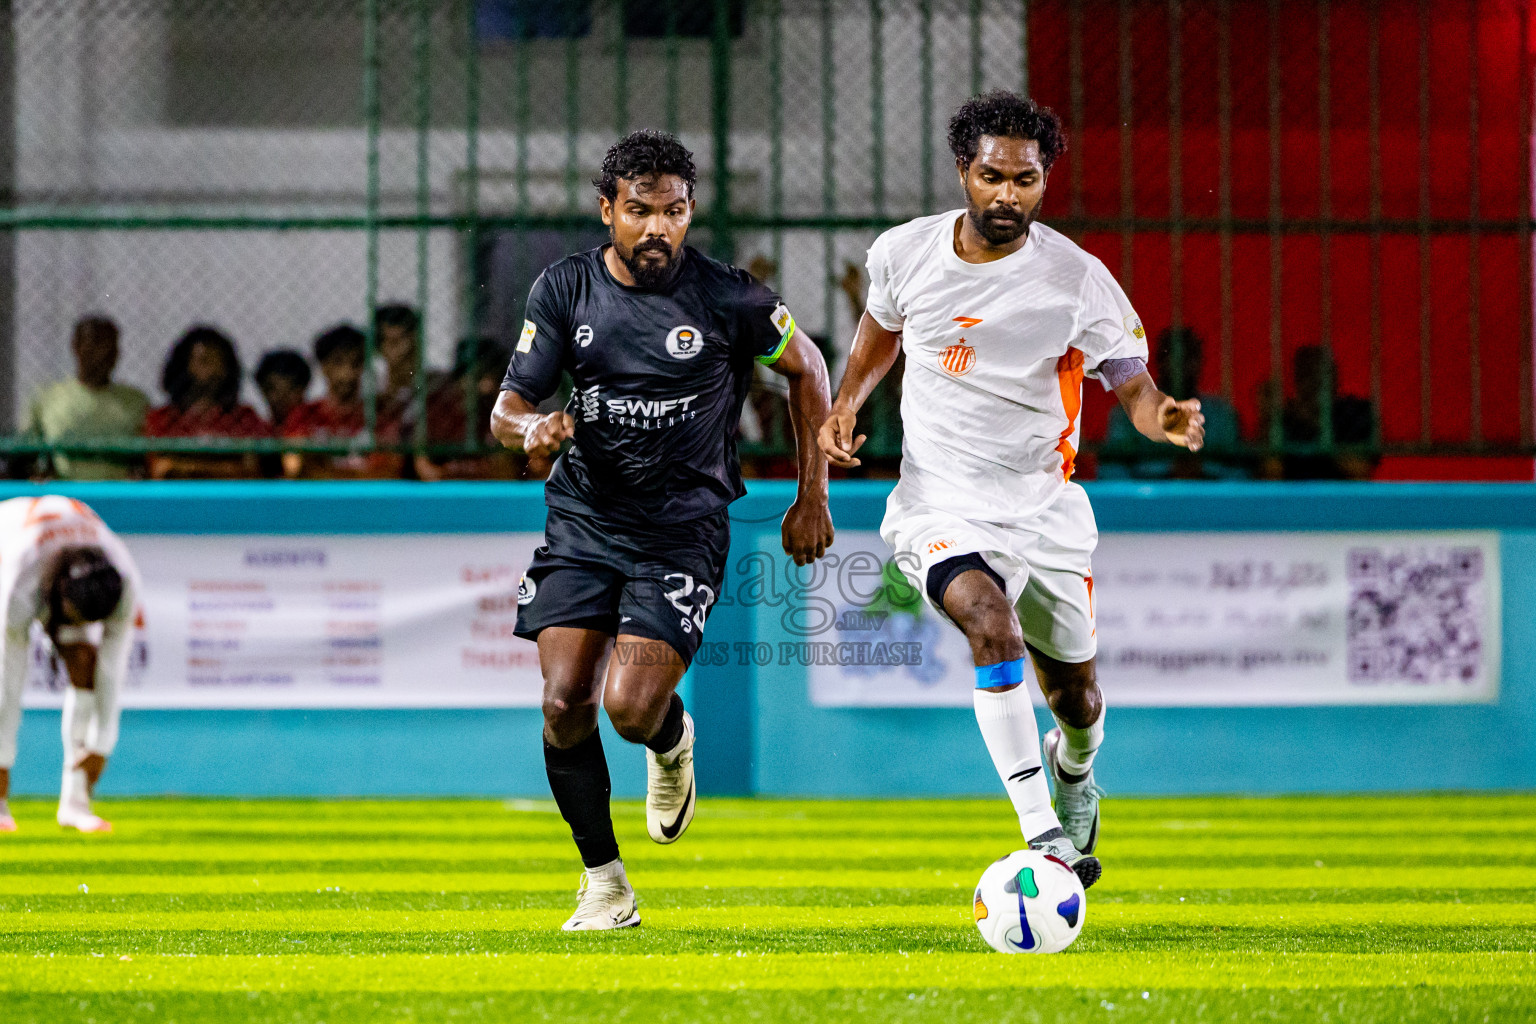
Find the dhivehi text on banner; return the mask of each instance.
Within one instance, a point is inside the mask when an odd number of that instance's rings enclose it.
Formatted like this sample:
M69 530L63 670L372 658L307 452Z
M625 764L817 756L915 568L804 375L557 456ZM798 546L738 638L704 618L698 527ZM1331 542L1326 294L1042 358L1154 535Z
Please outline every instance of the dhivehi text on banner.
M1499 546L1496 531L1402 532L1357 532L1104 534L1093 562L1099 681L1111 706L1341 705L1491 702L1497 698L1501 648ZM834 566L804 600L827 602L831 627L822 633L784 644L785 662L805 664L812 702L820 706L971 706L974 679L968 646L958 630L927 607L910 586L890 585L874 601L842 593ZM857 551L891 557L877 533L839 533L831 555L844 560ZM872 658L871 652L901 651L902 658Z

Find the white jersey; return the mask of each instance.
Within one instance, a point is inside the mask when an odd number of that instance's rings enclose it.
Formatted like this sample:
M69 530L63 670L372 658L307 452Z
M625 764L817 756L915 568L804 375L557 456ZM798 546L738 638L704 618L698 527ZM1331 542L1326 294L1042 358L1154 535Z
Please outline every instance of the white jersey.
M1079 441L1082 377L1097 377L1103 360L1147 357L1145 332L1126 295L1102 263L1060 233L1042 224L1032 224L1023 247L1002 259L982 264L965 263L954 251L955 228L964 211L958 210L914 220L883 233L868 250L869 315L885 329L902 333L906 364L901 407L904 434L901 479L891 498L892 507L938 507L966 519L1003 524L1021 524L1052 504L1071 475Z
M36 621L47 625L50 612L42 584L59 554L68 547L98 546L123 579L123 595L116 610L104 620L81 628L82 639L98 645L94 701L102 707L99 723L87 739L91 749L104 754L110 753L116 736L115 698L126 674L141 584L137 570L125 545L87 506L77 500L51 495L0 501L0 612L4 619L0 642L0 768L9 767L15 758L15 735L19 722L21 693L28 666L31 624Z
M0 608L4 609L5 629L26 631L34 620L46 622L49 612L42 588L43 579L59 553L67 548L99 546L124 580L127 599L118 606L123 618L131 618L134 595L137 591L137 570L125 545L87 506L77 500L51 495L33 498L18 498L0 502Z

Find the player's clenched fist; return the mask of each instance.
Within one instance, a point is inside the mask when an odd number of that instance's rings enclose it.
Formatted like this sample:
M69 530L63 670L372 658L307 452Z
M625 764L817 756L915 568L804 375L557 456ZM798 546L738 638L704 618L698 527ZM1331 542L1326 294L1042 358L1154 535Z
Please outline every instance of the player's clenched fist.
M532 415L524 418L523 447L527 454L538 457L552 456L558 451L564 441L574 435L575 420L568 412L560 411L542 415Z
M856 413L844 407L834 406L832 413L821 426L818 435L818 444L830 463L841 468L858 467L862 462L853 456L866 439L866 435L855 435Z
M1203 446L1205 421L1199 399L1177 400L1165 396L1159 408L1160 425L1169 442L1186 448L1192 452L1200 450Z
M806 565L822 557L834 539L834 529L825 495L815 497L797 499L787 512L781 523L781 532L783 547L787 555L792 558L796 565Z

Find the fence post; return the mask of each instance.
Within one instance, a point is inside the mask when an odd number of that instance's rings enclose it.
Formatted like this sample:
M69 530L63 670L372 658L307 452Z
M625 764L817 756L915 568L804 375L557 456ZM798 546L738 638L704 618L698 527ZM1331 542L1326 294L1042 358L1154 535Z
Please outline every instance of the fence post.
M732 123L731 110L731 0L714 0L711 58L712 72L712 115L713 149L712 158L714 185L713 206L713 248L716 258L734 263L735 251L731 205L732 201L730 161L731 152L730 139Z
M377 327L374 312L377 303L379 256L380 169L380 71L379 41L380 21L379 0L364 0L364 54L363 85L366 132L366 188L365 211L366 252L364 314L366 372L363 377L363 394L366 438L370 448L377 445L377 387L373 372L377 350Z
M464 6L467 37L465 73L466 106L465 111L465 197L464 215L467 226L464 237L462 310L460 336L474 339L474 365L479 366L480 353L479 248L479 141L480 95L478 11L474 0L466 0ZM465 420L465 445L479 449L482 435L477 419L479 405L475 389L465 384L462 390Z
M9 433L15 428L18 397L15 393L17 375L15 335L15 230L7 225L0 240L0 381L6 382L0 389L0 434ZM0 0L0 110L15 111L14 92L14 14L10 0ZM15 131L9 127L0 136L0 208L9 211L15 209Z
M416 212L417 222L416 253L417 265L416 302L418 316L414 392L412 399L414 425L413 437L409 439L417 455L423 454L428 441L426 405L427 393L426 353L428 320L429 286L428 264L430 234L428 224L431 212L430 171L431 91L431 0L416 0L413 47L416 77L416 162Z

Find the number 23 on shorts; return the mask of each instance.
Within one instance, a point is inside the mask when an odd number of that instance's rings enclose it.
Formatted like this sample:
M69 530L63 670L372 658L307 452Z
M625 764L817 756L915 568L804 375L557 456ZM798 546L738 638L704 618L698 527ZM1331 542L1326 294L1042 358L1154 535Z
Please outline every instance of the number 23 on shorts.
M663 579L667 584L681 583L676 588L665 592L664 596L677 610L683 613L680 621L681 627L686 634L696 630L702 635L709 608L715 599L714 589L705 584L696 582L691 574L676 572L665 575Z

